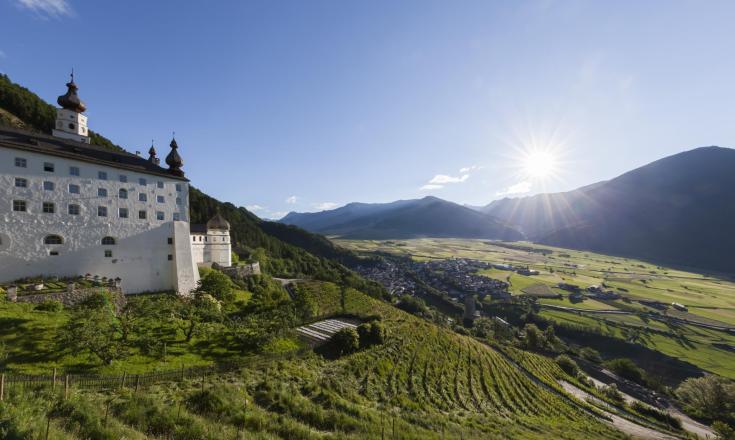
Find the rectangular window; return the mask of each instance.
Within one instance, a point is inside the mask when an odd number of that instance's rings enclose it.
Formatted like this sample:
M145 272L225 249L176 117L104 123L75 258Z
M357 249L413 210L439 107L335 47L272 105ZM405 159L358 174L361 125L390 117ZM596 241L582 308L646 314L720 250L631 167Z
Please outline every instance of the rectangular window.
M107 211L107 207L103 206L98 206L97 212L99 217L107 217L108 212Z
M128 197L128 192L126 189L122 188L119 191L119 198L122 199L127 199Z
M68 214L71 215L80 215L80 206L75 204L71 204L69 205L68 206Z
M144 210L140 210L138 214L138 218L141 219L147 219L147 212Z
M15 178L15 187L23 188L27 188L28 184L28 183L27 179L21 178Z
M160 203L165 203L165 197L161 195L158 195L157 198L157 202Z
M50 251L49 250L49 255L52 256L58 256L59 254L59 252L57 251L52 251L54 250Z
M182 185L177 183L175 186L176 190L176 191L181 192L182 190Z
M105 250L104 253L105 258L112 258L112 250Z
M178 205L182 205L182 199L181 197L177 197L176 200L176 204Z
M42 207L42 212L45 213L55 213L55 204L51 202L43 202Z
M173 220L176 221L180 221L180 215L177 211L176 213L173 213Z
M98 197L106 197L108 196L108 192L106 188L98 188Z
M75 166L71 166L69 169L69 174L72 176L80 176L80 170L79 168Z
M143 193L139 193L138 199L142 202L147 202L147 194Z
M139 184L143 186L146 186L147 184L147 180L144 178L139 178Z
M107 172L102 171L98 171L98 179L103 180L107 180Z
M26 201L22 200L14 200L13 203L13 211L20 212L26 212L27 210Z
M74 194L80 194L80 186L76 184L69 184L69 193Z
M173 255L171 254L170 253L167 257L168 261L172 261L173 259Z
M162 181L157 181L157 186L159 189L163 189L164 187L164 182Z
M15 158L15 165L16 167L27 168L27 160L24 158Z
M173 243L173 239L172 237L168 237L167 239L167 243L170 245L174 244Z
M44 181L43 184L43 189L47 191L52 191L55 189L55 185L54 182L48 181Z
M54 164L49 162L44 162L44 171L49 172L54 172L55 168Z
M164 212L158 211L156 213L156 217L158 221L162 221L165 220L165 216Z
M128 177L125 175L119 175L119 181L123 183L127 183L128 181Z
M128 209L126 208L119 208L119 217L122 218L128 218Z

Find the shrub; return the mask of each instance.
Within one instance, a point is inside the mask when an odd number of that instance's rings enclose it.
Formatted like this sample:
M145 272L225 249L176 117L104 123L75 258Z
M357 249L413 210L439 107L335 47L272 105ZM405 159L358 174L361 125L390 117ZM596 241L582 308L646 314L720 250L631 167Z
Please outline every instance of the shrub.
M234 424L242 424L246 416L243 404L244 396L231 386L221 386L221 385L192 393L186 400L186 404L189 409L198 414L209 416Z
M598 351L590 347L586 347L581 349L579 353L580 357L586 360L594 363L598 363L602 362L601 356Z
M702 417L711 420L725 420L734 418L731 413L735 412L735 383L719 376L711 375L698 378L690 378L683 382L676 390L676 395L684 404L685 409L696 416Z
M578 365L576 363L572 358L566 355L560 355L556 357L555 361L564 372L573 377L576 377L579 371Z
M330 339L330 344L335 353L339 355L344 355L352 353L358 350L360 346L359 340L359 336L356 330L352 328L343 328L336 332Z
M378 345L384 342L386 334L386 330L383 324L380 322L374 321L376 322L363 323L357 327L357 332L359 336L359 344L362 349L373 345Z
M719 421L715 421L712 425L713 429L717 435L717 440L735 440L735 429L734 429L726 423Z
M629 406L634 410L640 414L649 417L667 424L667 425L675 428L676 429L682 429L682 425L680 419L673 417L666 413L650 406L642 403L638 401L635 401Z
M45 300L35 306L35 310L51 312L58 312L63 310L63 304L56 300Z
M624 400L623 396L619 391L616 384L613 383L607 386L606 386L601 389L602 394L609 399L619 404L623 402Z
M201 292L205 292L210 294L218 300L228 302L232 301L235 297L232 283L229 277L225 274L215 270L213 270L208 273L200 280L198 290Z
M403 295L396 305L399 308L405 311L416 315L423 316L428 312L428 308L423 300L407 295Z
M619 376L645 386L646 383L645 376L645 371L637 366L633 361L627 358L620 358L618 359L614 359L605 363L604 365Z

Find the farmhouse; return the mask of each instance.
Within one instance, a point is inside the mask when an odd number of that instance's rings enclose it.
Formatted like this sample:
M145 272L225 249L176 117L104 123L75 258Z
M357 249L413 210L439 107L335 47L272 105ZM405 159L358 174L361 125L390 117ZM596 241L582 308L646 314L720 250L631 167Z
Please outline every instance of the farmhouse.
M0 282L11 282L23 277L42 276L70 277L87 274L120 279L124 293L171 290L186 294L195 288L199 277L196 265L217 263L223 266L231 266L229 224L219 214L192 234L189 221L189 182L182 169L183 162L176 139L172 139L163 168L154 147L149 148L149 158L92 144L87 125L86 107L77 94L78 88L72 75L66 94L59 96L55 127L51 136L17 129L0 128L0 264Z

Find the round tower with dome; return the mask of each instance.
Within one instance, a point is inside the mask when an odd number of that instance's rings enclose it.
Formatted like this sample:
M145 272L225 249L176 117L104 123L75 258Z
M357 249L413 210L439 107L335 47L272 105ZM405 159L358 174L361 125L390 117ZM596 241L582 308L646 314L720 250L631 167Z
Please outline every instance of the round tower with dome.
M224 267L230 267L232 264L231 241L230 236L230 223L218 212L204 225L191 224L192 249L195 262L200 266L210 266L215 263Z

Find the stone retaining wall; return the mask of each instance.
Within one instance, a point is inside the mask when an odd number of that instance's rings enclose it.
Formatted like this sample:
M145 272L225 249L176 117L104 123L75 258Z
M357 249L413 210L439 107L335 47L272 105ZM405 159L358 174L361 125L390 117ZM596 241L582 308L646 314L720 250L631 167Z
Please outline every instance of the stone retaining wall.
M74 306L84 301L92 295L102 291L106 291L110 293L114 305L117 311L121 310L126 303L126 299L120 287L111 285L112 286L84 288L73 288L69 287L66 291L62 292L31 294L18 296L16 291L12 287L8 289L7 296L7 300L15 302L22 302L36 304L49 300L53 300L58 301L65 306Z

